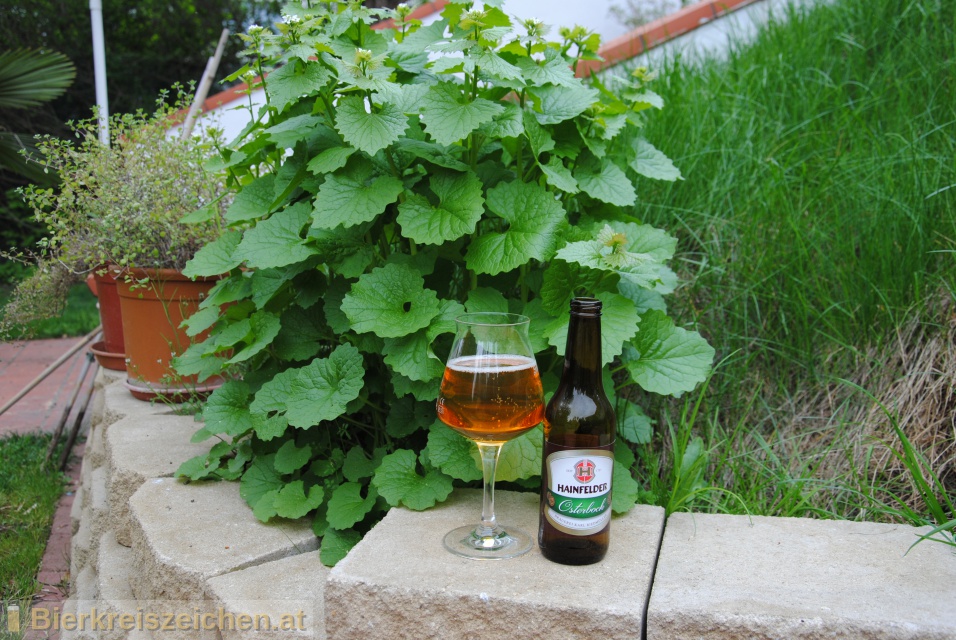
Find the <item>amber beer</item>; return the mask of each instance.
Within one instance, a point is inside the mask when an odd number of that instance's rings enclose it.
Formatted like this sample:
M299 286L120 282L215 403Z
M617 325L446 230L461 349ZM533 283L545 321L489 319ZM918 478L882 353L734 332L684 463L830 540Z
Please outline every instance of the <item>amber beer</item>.
M616 421L614 411L605 393L602 378L600 320L602 303L598 299L576 298L571 301L571 312L563 372L559 385L545 411L544 422L544 447L542 457L542 481L539 526L539 546L545 558L563 564L580 565L598 562L605 556L609 545L611 508L611 482L613 474L613 452L616 434Z
M468 438L483 442L504 442L516 437L539 424L543 417L542 387L538 370L533 358L515 355L480 355L454 358L447 363L437 406L438 417L445 423Z

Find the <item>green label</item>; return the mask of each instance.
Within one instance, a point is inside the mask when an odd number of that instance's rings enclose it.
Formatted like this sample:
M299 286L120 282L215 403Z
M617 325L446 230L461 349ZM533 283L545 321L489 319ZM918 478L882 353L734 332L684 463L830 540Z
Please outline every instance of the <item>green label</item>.
M545 513L549 522L560 531L574 535L588 535L602 531L611 519L611 481L613 474L613 457L609 451L595 449L557 451L546 458L548 508Z

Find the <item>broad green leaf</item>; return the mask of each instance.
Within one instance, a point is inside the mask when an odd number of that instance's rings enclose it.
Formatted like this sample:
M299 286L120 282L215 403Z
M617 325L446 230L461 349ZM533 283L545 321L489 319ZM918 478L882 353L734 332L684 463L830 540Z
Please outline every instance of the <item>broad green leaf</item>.
M366 163L361 163L344 172L328 176L315 197L312 215L315 226L319 228L332 229L341 224L345 227L349 227L371 221L384 211L386 207L397 199L404 187L402 181L392 176L372 176L372 166Z
M186 328L186 332L189 337L195 337L215 324L220 316L221 310L217 307L207 307L198 310L185 319L181 326Z
M481 130L494 138L519 137L524 131L524 125L522 111L518 105L511 103L505 103L503 112L495 116L491 121L486 123L481 126Z
M475 227L483 212L482 184L476 175L470 172L464 173L455 173L444 171L432 175L429 181L430 190L438 197L438 206L433 206L426 197L413 193L398 207L399 213L397 219L402 228L403 234L416 242L424 244L441 244L474 232Z
M386 421L386 433L394 438L403 438L415 432L432 424L435 419L435 408L434 403L417 402L408 396L399 398L388 406L389 411Z
M396 145L396 149L403 153L409 154L416 158L422 159L442 167L462 172L469 171L469 166L458 159L459 151L454 147L447 147L431 142L406 138L402 138Z
M260 522L267 522L272 518L278 514L275 505L275 500L279 493L280 489L273 489L262 496L253 507L253 514Z
M550 258L554 248L556 228L565 218L564 209L552 194L537 184L516 181L508 183L503 183L488 191L488 208L509 223L509 228L503 232L491 232L480 235L469 246L466 256L466 266L477 273L496 274L514 269L534 259L543 261Z
M666 302L660 293L640 286L626 279L621 279L617 285L618 290L621 294L630 299L634 302L638 313L642 315L647 311L651 309L656 309L666 313L667 309Z
M540 155L555 148L555 141L545 128L538 124L533 115L529 112L524 112L524 124L525 134L531 147L536 162Z
M647 391L664 395L678 395L692 390L707 377L716 351L699 334L675 326L672 320L660 311L650 310L641 317L641 329L631 343L639 357L635 359L629 359L625 364L633 380Z
M345 295L350 290L350 284L345 280L340 278L336 278L331 280L329 287L323 301L323 311L328 325L336 334L343 334L350 330L351 326L347 318L340 308Z
M543 282L540 293L543 306L546 311L553 316L569 313L570 300L574 297L583 296L592 297L599 291L604 289L605 284L613 290L617 277L596 269L592 269L573 262L566 262L562 260L553 260L543 274Z
M344 460L342 467L343 474L348 481L353 482L357 482L362 479L372 476L385 454L385 448L379 448L374 451L372 460L367 457L364 450L361 446L354 446L349 451Z
M340 345L326 358L316 358L307 366L282 372L261 387L249 409L256 413L266 414L285 411L285 416L291 426L308 428L322 421L335 419L344 412L347 404L358 396L364 384L363 358L356 348L350 345Z
M524 57L515 62L529 86L541 86L549 84L567 87L576 87L581 85L581 81L576 78L570 66L560 54L549 48L545 52L545 59L540 61L530 57Z
M278 211L266 220L260 222L254 227L246 231L242 240L234 254L244 259L248 266L259 269L281 267L307 259L313 252L301 235L302 230L308 221L310 214L310 205L306 202L300 202L288 208Z
M242 238L242 232L238 230L228 230L216 239L200 248L188 262L183 270L183 274L190 278L219 275L228 272L242 263L243 257L236 255L236 249L239 245Z
M530 478L541 473L541 456L544 438L542 428L538 426L522 435L505 443L499 458L496 475L496 479L500 481L512 481Z
M228 361L229 365L245 361L258 354L268 347L279 333L281 326L280 317L263 309L253 314L249 319L252 338L247 340L247 344Z
M639 138L633 142L633 156L630 160L629 164L632 169L639 174L652 179L671 181L682 179L681 172L668 157L646 140Z
M616 514L623 514L630 510L636 502L639 495L640 487L631 474L629 468L615 462L613 469L612 482L612 511Z
M483 477L478 455L477 448L473 441L463 436L438 420L430 427L426 449L430 463L445 473L454 478L465 481L479 480Z
M215 344L218 350L225 347L231 347L237 343L246 339L251 332L251 322L247 317L225 326L215 337Z
M543 331L553 318L545 309L541 298L535 298L527 303L524 307L521 313L530 318L529 331L529 337L532 349L534 353L539 353L547 349L549 345L547 338L543 335Z
M421 102L429 88L429 84L398 84L390 83L377 92L377 101L387 103L393 105L401 112L405 114L417 114L421 108ZM427 56L422 56L423 60L427 60Z
M283 120L277 124L268 128L264 132L270 141L274 142L279 148L293 148L305 139L323 135L323 131L327 130L325 119L319 116L310 114L304 114ZM291 176L286 174L284 182L288 182ZM281 182L277 173L277 184Z
M426 327L439 311L438 299L434 291L424 288L424 279L409 266L390 264L374 269L371 273L362 275L342 301L341 309L348 318L353 330L360 333L372 332L383 338L400 337Z
M422 381L414 381L398 373L393 373L392 378L393 388L396 395L400 397L411 394L416 400L423 401L433 401L437 399L440 387L440 380Z
M596 199L618 206L632 206L636 200L636 193L632 184L624 172L612 161L608 159L601 161L593 159L588 162L579 163L573 174L581 190Z
M440 335L448 333L456 333L458 324L454 321L465 312L465 307L456 301L443 299L439 301L439 313L432 320L427 329L428 338L432 341Z
M275 455L275 460L274 465L277 472L284 474L290 474L305 466L311 458L312 454L312 448L308 445L298 447L293 440L287 440L279 449Z
M197 481L208 477L211 472L211 466L209 463L207 454L203 454L189 459L180 464L175 474L176 477L183 477L187 478L191 481Z
M598 234L596 240L572 242L559 249L555 256L560 259L598 270L615 272L635 285L665 293L672 291L676 283L676 275L661 262L670 258L676 246L676 240L665 232L650 226L615 221L606 225Z
M368 491L368 495L364 499L361 495L362 485L355 482L347 482L336 488L328 502L327 521L332 528L340 530L349 528L361 521L375 506L377 494L373 488Z
M432 507L437 502L444 501L453 489L452 478L437 470L428 470L423 477L417 470L417 456L413 451L401 449L384 457L372 481L373 485L392 507L403 504L411 510L422 510Z
M336 128L346 142L372 156L397 140L405 131L408 125L408 119L397 106L386 104L376 113L367 113L364 98L357 96L345 96L340 99L336 112Z
M356 150L351 147L332 147L322 151L308 162L307 169L314 174L321 175L334 172L345 166L348 160Z
M594 89L585 87L582 83L569 86L562 86L548 85L536 87L528 90L538 99L540 112L536 111L535 116L540 124L556 124L580 115L599 99L599 93Z
M326 532L322 539L320 551L320 560L325 566L332 567L340 561L345 558L348 553L361 539L361 534L354 530L348 529L341 531L330 527Z
M636 444L646 444L650 442L652 437L652 427L653 421L647 416L639 405L625 400L623 414L619 419L618 433L624 440Z
M253 419L257 421L255 428L256 435L263 441L268 441L280 436L285 433L289 425L285 415L275 415L260 421L255 415Z
M271 207L275 197L274 191L275 175L270 173L259 177L250 183L243 186L242 190L237 193L232 203L227 210L224 218L229 222L242 222L265 216L271 211Z
M423 99L423 121L427 132L438 144L449 145L461 140L484 123L490 121L505 110L503 105L483 98L477 98L473 101L464 100L459 85L451 82L440 82L432 87Z
M505 80L518 80L522 78L522 70L491 51L484 50L474 57L476 67L483 73Z
M602 330L601 334L602 348L602 364L608 364L617 356L621 354L624 344L638 332L638 324L641 318L637 313L633 302L620 294L608 292L599 292L595 296L602 301ZM550 344L555 347L559 355L565 355L567 339L569 313L564 313L560 318L552 323L546 331Z
M202 413L205 424L205 429L213 433L222 433L232 436L237 436L254 427L256 423L248 408L250 393L249 385L244 382L237 380L228 380L211 394L203 405Z
M614 459L615 465L620 465L627 469L632 469L636 461L636 456L627 443L620 439L615 441L614 448Z
M266 89L271 104L281 113L288 106L297 102L300 97L309 95L319 92L330 77L329 71L322 64L311 64L301 61L293 61L275 70L269 74Z
M386 338L383 352L385 361L392 369L414 381L428 381L441 377L444 371L444 364L435 356L430 347L431 341L428 334L428 328L423 328L409 335L396 338Z
M324 497L324 492L322 486L314 485L309 488L307 496L305 492L304 481L296 480L283 486L274 499L274 505L278 516L293 519L301 518L321 504Z
M647 225L617 221L615 220L607 223L613 232L623 235L625 240L624 245L629 252L642 256L648 256L659 262L664 262L672 258L676 250L677 244L677 239L664 230ZM606 240L608 231L604 230L598 238ZM621 236L615 236L615 240Z
M479 287L469 291L465 305L465 309L468 313L485 312L493 312L506 313L509 311L507 299L498 290L487 287Z
M172 362L176 371L183 375L197 375L197 380L201 382L214 375L221 373L225 365L225 358L214 354L214 346L211 340L205 342L192 344L180 355L173 358Z
M274 468L274 456L270 455L257 457L243 475L240 484L240 496L254 509L259 500L270 491L276 491L282 488L283 483L281 478Z
M547 163L539 165L548 183L552 186L568 193L574 194L579 192L579 186L570 169L565 166L563 160L556 155L552 155L549 159Z
M301 361L310 359L318 353L328 332L315 312L307 311L297 306L293 306L283 312L281 319L281 328L273 343L276 356L284 360L293 361Z

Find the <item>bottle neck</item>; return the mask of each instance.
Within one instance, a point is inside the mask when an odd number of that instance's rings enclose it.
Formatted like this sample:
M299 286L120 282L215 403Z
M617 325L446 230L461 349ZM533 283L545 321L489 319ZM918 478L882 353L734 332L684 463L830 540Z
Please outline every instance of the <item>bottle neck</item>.
M580 314L572 313L570 317L565 357L563 378L578 379L600 379L602 366L601 357L601 327L600 314Z

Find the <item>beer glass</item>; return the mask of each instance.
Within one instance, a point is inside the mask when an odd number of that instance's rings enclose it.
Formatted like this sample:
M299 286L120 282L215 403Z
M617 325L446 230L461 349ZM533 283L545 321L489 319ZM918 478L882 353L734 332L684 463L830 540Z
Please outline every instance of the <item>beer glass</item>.
M445 536L444 545L450 551L461 556L477 559L498 559L515 557L532 549L532 537L515 527L504 527L497 522L494 507L494 486L496 467L502 446L508 441L535 427L543 418L544 411L542 385L528 337L529 317L513 314L488 312L464 314L456 319L456 336L447 361L436 406L438 417L450 427L476 443L481 456L483 475L483 502L481 520L477 527L466 526L455 529Z

